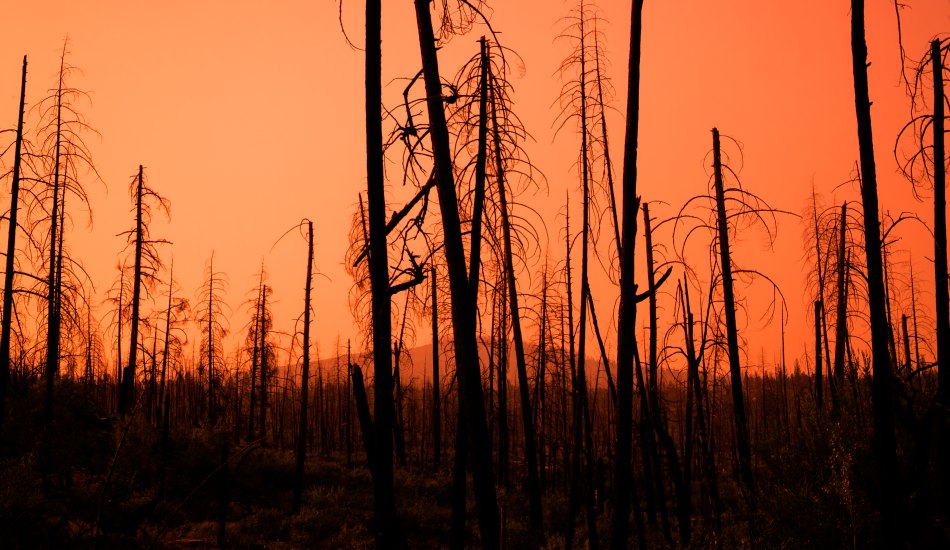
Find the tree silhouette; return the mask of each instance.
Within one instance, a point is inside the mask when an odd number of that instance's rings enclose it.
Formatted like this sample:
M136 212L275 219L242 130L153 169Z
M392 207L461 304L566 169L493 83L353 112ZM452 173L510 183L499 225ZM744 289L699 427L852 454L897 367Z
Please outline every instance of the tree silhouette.
M140 309L143 290L147 296L157 281L157 273L161 267L161 262L156 245L168 243L164 239L152 239L148 230L152 219L152 210L157 209L169 217L170 207L169 201L157 193L145 180L143 168L140 164L137 175L130 185L135 220L133 228L120 234L127 236L127 246L133 247L133 258L130 343L129 356L123 372L121 390L119 398L119 412L124 415L128 413L133 401L137 367L139 344L139 333L141 317Z
M221 385L221 374L225 368L225 356L223 348L223 338L228 333L227 318L223 296L227 289L227 282L223 273L214 270L214 254L212 253L205 270L206 281L199 291L197 316L202 332L200 352L199 372L205 370L207 385L207 418L210 425L215 425L220 407L218 391Z
M27 68L27 57L24 55L23 61L14 157L14 162L11 187L11 206L7 217L9 222L4 277L2 320L0 324L0 440L2 440L3 423L5 416L7 389L10 377L12 324L16 244L16 237L19 230L17 219L20 197L19 189L20 185L22 160L23 126Z
M876 171L874 156L867 68L867 47L865 33L863 0L851 0L851 36L852 68L860 159L861 181L868 297L870 317L872 363L874 446L881 485L879 501L884 533L884 541L893 546L899 542L897 514L901 508L897 474L896 441L894 422L892 383L893 376L888 348L888 325L887 321Z

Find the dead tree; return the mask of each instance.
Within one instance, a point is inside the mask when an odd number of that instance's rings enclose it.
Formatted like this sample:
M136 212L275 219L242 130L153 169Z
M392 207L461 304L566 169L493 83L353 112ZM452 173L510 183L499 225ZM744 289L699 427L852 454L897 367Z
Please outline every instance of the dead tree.
M476 503L482 540L486 548L496 548L500 543L500 518L496 499L494 475L491 463L490 447L478 361L475 325L475 312L471 297L463 245L448 129L442 102L442 88L429 3L425 0L415 0L415 10L418 29L434 163L434 173L437 183L444 236L444 249L449 275L452 310L452 316L459 384L465 396L462 401L465 409L466 427L473 456L473 473Z
M632 471L631 448L632 430L633 364L636 353L635 327L636 323L636 286L634 280L634 253L640 197L637 193L637 163L642 15L643 0L633 0L631 11L631 35L628 68L628 86L621 203L620 301L617 328L617 384L618 388L616 462L614 485L615 508L612 529L613 547L617 550L627 549L629 532L630 494L636 495ZM639 505L635 498L634 514L638 530L637 537L641 548L646 546L639 510Z
M313 270L313 229L311 220L306 220L308 243L307 278L305 284L305 292L303 337L302 366L300 398L300 420L297 441L295 479L293 498L293 512L299 513L301 505L303 486L304 464L306 456L308 417L308 401L310 358L310 329L312 274Z
M441 408L439 358L439 325L437 291L437 274L434 264L431 269L431 280L430 284L431 300L432 335L432 393L431 402L433 453L433 469L438 471L441 465L441 441Z
M518 293L514 268L514 256L512 249L511 222L509 218L509 206L507 197L505 157L502 151L502 140L499 125L499 110L504 108L496 97L497 85L491 87L492 127L494 145L495 173L501 212L504 249L504 265L510 316L514 338L524 442L524 452L528 470L526 487L529 501L529 517L531 529L539 539L543 539L543 519L537 458L537 446L527 378L527 366L522 332Z
M756 509L755 488L752 471L751 451L742 384L742 375L739 351L738 333L733 284L732 261L729 239L729 227L726 212L719 134L718 129L713 128L714 177L718 235L718 246L726 323L727 346L733 402L733 410L740 470L742 480L749 494L750 507L753 515Z
M867 50L864 21L864 0L851 0L851 37L852 67L860 160L868 300L871 334L872 374L872 394L874 433L874 448L881 486L879 501L883 521L884 541L892 546L898 545L900 524L897 518L901 505L900 492L897 474L896 440L893 407L892 380L893 374L890 361L882 253L882 248L876 173L874 156L867 65Z
M2 322L0 322L0 437L2 437L3 422L5 417L5 403L8 385L10 377L14 282L16 249L16 240L18 228L17 219L19 204L19 190L21 177L24 109L27 68L27 56L23 57L20 97L18 112L18 118L11 189L11 204L8 216L8 236L5 263L3 295Z
M208 423L212 426L216 424L219 405L218 389L221 384L219 373L224 371L225 361L222 341L228 331L224 306L223 295L227 289L227 282L223 274L214 270L214 257L213 252L206 269L207 280L200 290L197 320L202 331L200 346L201 356L199 366L199 372L204 366L207 385L206 391L207 417Z
M395 548L404 545L395 509L393 493L392 419L393 403L392 359L390 345L392 330L386 222L386 210L381 109L381 0L367 0L365 11L366 28L365 45L365 116L369 257L369 270L372 298L372 310L375 420L373 428L373 467L375 534L377 546Z
M127 414L130 410L133 402L138 356L140 323L141 319L140 308L143 290L147 293L155 284L157 272L162 265L156 249L157 245L168 241L152 239L148 228L151 221L152 209L156 208L168 215L169 211L169 202L155 191L145 181L143 168L140 164L137 175L130 186L130 192L134 205L133 209L135 220L134 228L123 233L127 238L128 245L133 247L133 261L130 342L129 357L124 370L119 402L119 414Z

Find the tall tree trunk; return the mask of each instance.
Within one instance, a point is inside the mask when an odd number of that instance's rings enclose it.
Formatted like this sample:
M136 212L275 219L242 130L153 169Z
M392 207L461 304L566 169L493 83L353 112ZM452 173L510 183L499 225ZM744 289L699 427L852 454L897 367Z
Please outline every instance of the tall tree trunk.
M351 382L353 365L351 359L351 354L350 341L348 338L347 347L347 374L345 386L346 401L344 421L345 423L345 438L346 460L348 468L352 466L352 446L351 421L352 411Z
M815 352L815 392L819 419L822 415L823 403L822 342L822 312L823 308L821 300L814 301Z
M586 337L588 302L590 291L588 271L590 232L590 163L588 145L588 116L586 56L585 41L587 37L585 30L585 9L582 1L580 20L580 81L578 89L580 94L581 160L582 185L581 270L580 310L578 323L575 396L579 404L575 417L577 423L575 433L578 443L575 443L575 471L579 473L579 464L584 462L585 484L575 483L574 487L584 492L584 498L588 531L588 546L595 550L599 547L595 511L593 504L593 455L590 412L586 374ZM579 443L582 437L584 444L583 449L587 460L581 461L580 457L581 447Z
M404 335L407 318L408 308L408 298L409 294L407 292L406 301L403 310L402 322L400 325L400 333L398 338L393 345L393 382L395 393L395 398L393 401L393 434L396 456L401 467L405 467L407 463L405 445L405 436L403 416L403 391L400 373L400 360L403 348Z
M131 324L129 358L124 369L119 409L121 414L129 414L134 396L134 385L136 376L141 293L143 232L144 223L143 216L143 168L140 164L137 178L136 189L136 214L135 243L133 281L133 291L131 309Z
M737 447L741 479L747 491L750 508L750 526L754 523L753 519L756 512L756 492L753 477L750 445L743 390L733 283L728 221L726 213L721 158L719 130L713 127L714 179L716 199L719 249L726 323L728 355Z
M166 312L166 321L163 347L162 366L160 382L158 405L160 414L165 402L167 368L168 364L169 347L169 340L172 310L173 278L173 272L174 265L172 261L169 274L169 294Z
M485 190L487 156L488 100L488 69L489 59L487 41L483 36L480 40L480 52L479 117L478 146L476 159L474 200L471 225L469 279L469 297L473 311L477 310L478 291L480 269L481 231ZM452 499L450 548L459 549L464 547L466 512L466 471L469 455L466 441L468 437L465 421L463 391L460 383L457 393L457 410L455 448L452 475ZM456 360L457 376L459 364Z
M267 323L266 303L267 293L267 286L262 284L259 329L260 365L260 437L265 438L267 434L267 428L266 421L267 417L268 377L267 368L268 370Z
M51 460L51 437L54 397L54 382L59 370L60 323L59 314L60 283L57 279L57 256L62 252L57 250L59 243L58 232L63 230L60 225L60 193L65 184L60 181L62 149L62 109L63 105L65 44L64 47L56 95L56 133L54 157L53 192L52 208L50 212L50 245L49 270L47 284L47 335L45 368L46 390L45 423L41 463L43 492L48 493L50 489L49 473L52 467Z
M125 276L125 266L124 263L120 266L120 280L117 315L116 364L116 387L119 397L121 397L123 368L121 362L123 355L122 353L123 301L125 290L124 286Z
M208 340L206 353L207 353L208 403L208 419L211 426L215 426L216 420L214 361L214 338L213 305L214 273L213 266L213 254L209 267L209 284L208 305L207 336Z
M248 437L251 441L255 436L255 430L254 425L255 417L256 395L256 380L260 363L261 349L258 345L258 335L260 334L262 319L262 313L261 309L263 292L263 267L262 265L261 278L255 303L255 311L253 320L254 324L251 335L253 340L252 345L252 360L250 376L251 380L249 402L248 429Z
M844 202L841 207L841 213L839 223L839 230L837 266L837 282L835 346L835 352L833 370L833 376L838 387L843 387L844 375L844 363L847 338L847 285L846 270L848 266L846 260L847 202Z
M432 324L432 412L433 468L437 472L441 465L441 408L439 358L439 326L437 292L437 281L436 268L432 265L431 272L431 302Z
M302 357L303 361L301 379L300 410L300 421L297 442L295 480L293 498L293 513L299 513L301 506L303 486L304 468L307 444L308 408L308 394L310 367L310 333L311 299L313 261L313 231L312 222L307 220L308 238L308 249L307 276L305 284L305 298Z
M415 0L415 9L418 27L434 161L444 237L444 247L449 275L458 374L460 387L465 394L463 405L465 410L466 426L473 455L473 479L482 543L487 548L497 548L500 538L500 519L496 496L494 475L491 462L490 441L487 426L479 368L475 328L475 309L472 303L463 247L448 130L442 103L441 81L428 0Z
M934 253L936 317L937 333L938 392L940 402L945 406L950 405L950 291L948 291L948 274L946 196L945 104L941 43L939 39L934 39L931 44L932 69L934 90L932 127L933 135L933 144L934 228Z
M617 414L616 459L614 490L615 508L612 529L612 547L617 550L626 549L628 545L631 493L636 494L632 472L631 450L632 436L633 365L636 345L635 327L636 319L636 286L634 282L634 257L639 199L637 192L637 149L638 145L641 38L643 0L634 0L631 4L631 34L628 67L628 86L621 202L622 215L620 273L620 300L617 329ZM637 501L635 507L635 521L638 527L638 541L641 548L646 546Z
M710 500L714 509L716 532L721 532L721 502L719 496L717 472L709 435L710 430L705 411L709 409L708 403L704 405L703 389L705 385L704 381L700 379L699 369L704 349L697 351L695 347L694 322L688 291L688 283L684 277L683 286L683 295L686 348L688 367L688 376L692 381L692 389L697 411L696 417L697 423L697 438L702 456L704 477Z
M527 368L520 318L519 300L514 269L511 236L511 227L509 218L504 161L501 147L496 98L493 92L491 96L492 112L492 122L496 168L496 174L501 210L505 260L504 264L511 322L514 340L524 442L525 446L524 451L527 469L526 490L528 494L530 527L539 542L543 539L542 509L537 458L536 438L528 385Z
M546 469L547 470L545 443L549 436L546 426L546 403L545 398L548 327L547 302L548 278L546 266L542 278L542 287L538 362L535 388L537 396L536 400L539 432L538 437L539 459L539 490L544 493L547 481Z
M564 465L565 481L570 491L568 516L565 520L566 529L565 542L565 547L569 550L573 547L577 510L577 504L578 490L576 486L579 481L580 457L580 442L579 405L577 393L574 320L573 322L573 297L571 251L572 237L569 221L570 200L568 196L565 207L565 231L566 251L565 268L567 327L562 327L562 331L567 333L567 347L569 351L570 384L572 401L572 436L570 441L572 449L568 447L567 427L566 392L567 384L562 380L563 395L562 400L562 414L564 418ZM562 325L564 320L562 314Z
M381 0L368 0L366 4L365 85L365 122L367 165L367 188L369 235L369 264L372 299L374 381L374 488L375 539L378 547L396 548L404 545L395 509L393 493L393 418L393 390L391 344L392 330L388 258L386 234L386 213L381 110Z
M897 474L896 439L893 414L892 371L888 346L888 331L882 261L882 249L874 154L867 69L867 49L864 24L864 0L851 0L851 49L861 173L861 189L863 212L872 357L872 396L874 431L874 450L878 464L881 487L879 502L882 515L885 542L892 547L899 543L899 523L896 518L900 508Z
M19 189L21 174L21 159L27 66L27 56L23 57L21 88L16 135L15 152L11 190L11 204L8 216L8 238L5 262L2 319L0 323L0 437L2 437L2 431L5 414L5 403L11 367L11 349L12 327L13 299L16 247L17 219L19 200Z
M691 534L689 489L684 484L683 475L674 441L668 430L659 397L658 380L658 346L657 283L655 277L652 232L648 203L642 203L647 264L649 320L649 361L650 375L648 391L650 414L658 441L663 447L675 493L678 518L679 535L683 545L688 547ZM658 486L663 486L662 476L658 476ZM664 507L665 514L665 502L660 502Z
M508 377L507 373L509 364L508 341L508 322L510 314L505 304L508 292L507 286L503 284L497 284L496 288L500 288L501 292L497 296L497 310L500 317L496 336L498 358L497 363L497 395L498 449L497 453L498 469L498 484L506 488L510 486L509 464L510 454L510 442L508 420Z

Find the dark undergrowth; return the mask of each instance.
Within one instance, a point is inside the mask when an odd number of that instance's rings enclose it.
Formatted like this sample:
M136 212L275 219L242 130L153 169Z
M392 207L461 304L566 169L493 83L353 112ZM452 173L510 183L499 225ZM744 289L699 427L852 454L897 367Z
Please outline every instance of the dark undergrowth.
M161 443L161 430L137 414L130 421L110 417L97 408L81 386L65 380L58 387L55 419L50 435L52 461L45 493L40 469L44 437L44 407L38 389L17 392L0 446L0 531L4 548L374 548L372 480L361 452L354 452L349 463L342 452L308 458L301 513L291 513L294 464L292 451L234 437L232 430L172 426L166 450ZM717 528L698 465L694 466L692 539L687 548L865 548L879 540L879 516L874 507L875 477L868 424L859 420L861 412L844 407L838 418L826 412L820 417L805 405L786 423L780 416L763 420L754 436L754 453L759 499L753 522L734 465L721 455L718 476L722 507L721 528ZM418 465L395 469L395 497L401 526L410 548L448 548L451 502L451 463L449 459L438 473ZM908 467L902 475L910 487L918 487L909 496L907 523L915 547L946 540L947 526L932 512L934 496L912 481L933 466L921 463L922 473ZM575 547L586 547L587 525L582 512L571 517L562 479L544 493L546 548L564 548L568 522L575 521ZM515 476L510 487L499 487L505 547L530 548L527 502ZM665 536L661 521L644 515L649 548L680 547L672 501L669 517L671 538ZM610 502L598 487L598 525L601 546L610 546ZM480 547L470 485L466 547ZM906 433L904 449L914 449L909 440L917 435ZM904 464L914 464L914 457L908 454ZM642 497L643 477L637 472ZM521 465L512 461L513 473Z

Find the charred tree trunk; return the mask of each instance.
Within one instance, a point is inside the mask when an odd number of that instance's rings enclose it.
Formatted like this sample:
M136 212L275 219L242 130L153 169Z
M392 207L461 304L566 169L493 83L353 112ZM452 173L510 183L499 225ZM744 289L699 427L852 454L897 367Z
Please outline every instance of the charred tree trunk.
M119 408L121 414L129 413L134 394L134 388L137 364L138 338L140 315L140 307L142 279L142 265L143 231L144 224L143 215L143 168L140 164L137 178L135 243L131 313L130 345L128 361L124 369Z
M751 453L743 390L733 283L728 221L726 213L719 135L718 129L713 128L714 171L718 232L718 239L726 322L728 357L730 368L730 375L737 448L741 479L748 493L750 509L750 522L756 511L756 494L752 471Z
M576 474L580 475L580 465L584 463L584 483L575 482L573 486L577 492L583 490L588 532L588 546L594 550L599 547L593 493L593 452L590 411L586 375L586 336L589 288L588 268L590 233L590 186L588 136L588 116L586 56L584 42L586 38L584 9L582 4L580 22L580 82L579 86L580 102L582 197L580 312L578 326L575 389L576 408L575 417L575 450L574 469ZM581 460L581 440L584 444L583 449L585 460ZM579 496L572 496L572 500L577 501Z
M207 367L208 371L207 375L208 381L208 420L210 425L214 426L216 422L215 386L214 365L214 344L213 301L214 278L213 263L213 255L212 257L209 272L208 318L207 325L208 338L207 351Z
M900 508L897 474L896 439L893 415L892 371L888 346L889 330L887 323L880 225L867 70L867 49L864 24L864 0L851 0L851 42L856 114L861 170L861 189L863 212L872 357L872 397L874 432L874 450L878 464L881 487L879 502L882 515L885 542L891 546L897 546L900 540L898 515Z
M174 264L172 263L170 267L169 278L169 294L166 312L166 320L163 347L162 365L159 390L158 406L160 418L164 416L163 411L166 403L165 396L167 390L166 381L169 350L170 352L169 338L171 325L172 305L173 283L173 270ZM239 419L235 418L236 424Z
M300 421L297 442L295 480L293 498L293 513L300 513L303 487L304 467L307 447L308 409L310 362L310 333L311 299L313 261L313 230L311 221L307 221L308 243L307 277L305 284L305 304L304 313L302 365L300 403Z
M405 545L396 514L393 492L393 390L391 344L392 330L385 200L381 108L381 0L368 0L366 4L365 71L366 88L365 109L369 237L369 265L372 296L372 308L375 412L374 441L374 494L375 538L378 547L396 548Z
M617 330L617 414L616 459L614 486L615 508L612 529L612 547L617 550L622 550L628 547L631 493L634 497L635 522L638 529L637 538L641 548L646 547L634 482L631 457L633 421L632 412L633 390L633 366L636 344L635 334L636 312L636 286L634 282L634 256L639 198L637 191L637 162L642 14L643 0L633 0L631 11L631 35L628 66L628 86L621 202L622 215L620 273L620 300Z
M9 220L7 250L5 261L2 319L0 323L0 437L2 437L2 431L5 414L5 403L11 368L11 352L13 297L13 289L15 269L17 218L19 202L19 188L21 176L21 159L27 66L27 57L24 55L22 68L21 87L16 135L15 152L11 190L11 204L8 216Z
M945 406L950 405L950 292L948 288L946 197L945 102L941 44L939 39L934 39L931 44L932 69L934 89L932 130L933 134L933 157L934 161L933 174L934 198L934 254L937 343L938 382L939 401Z
M255 304L254 325L251 336L253 341L252 344L252 358L250 378L251 378L249 401L248 430L248 439L253 440L255 436L255 426L254 428L256 405L256 382L260 363L261 349L258 345L258 337L261 331L262 315L261 309L263 294L263 269L262 267L260 286L259 284L257 300Z
M439 327L437 293L437 281L436 270L434 265L431 270L431 300L432 322L432 412L433 469L438 471L441 465L441 408L439 358L439 336L438 331Z
M815 351L815 392L819 419L823 408L823 403L822 342L822 302L819 300L814 302Z
M50 215L50 245L49 270L47 284L47 333L45 369L46 389L45 412L45 423L41 461L43 493L48 493L50 489L49 473L52 467L51 433L53 418L54 392L54 381L59 372L60 338L60 282L57 278L57 258L62 251L57 249L60 241L57 235L63 230L60 224L60 193L66 182L60 180L62 148L62 123L64 62L62 57L56 94L56 136L55 140L53 184L53 200Z
M267 428L266 421L267 417L268 375L267 371L268 367L267 326L266 306L267 290L267 286L262 284L259 328L260 368L260 437L265 438L267 434Z
M648 392L650 403L650 414L658 441L663 447L676 497L679 536L683 545L688 547L691 535L690 514L690 497L688 487L684 485L683 474L673 438L668 431L659 396L658 381L658 335L657 294L658 290L655 274L652 233L648 202L642 205L647 263L649 319L649 359L650 375ZM658 485L662 486L662 476L658 480ZM661 503L665 509L665 501Z
M482 541L486 548L497 548L500 540L500 519L495 490L495 481L491 461L490 442L485 415L484 400L479 369L475 327L475 311L465 261L448 130L442 103L441 83L429 2L425 0L415 0L415 9L418 27L434 161L444 237L444 247L449 275L459 385L465 396L463 400L466 427L473 456L473 480Z
M492 110L492 122L495 151L496 173L501 212L505 260L504 264L511 322L514 340L524 441L525 446L524 451L527 469L526 490L528 494L530 527L539 542L543 537L543 519L537 458L536 437L528 386L527 367L520 318L519 300L514 269L511 236L511 226L509 218L504 164L501 146L494 92L491 96Z
M846 271L847 267L846 259L847 203L842 203L839 225L837 268L836 326L835 335L835 352L833 370L833 375L839 388L843 387L845 353L847 338L847 285Z

